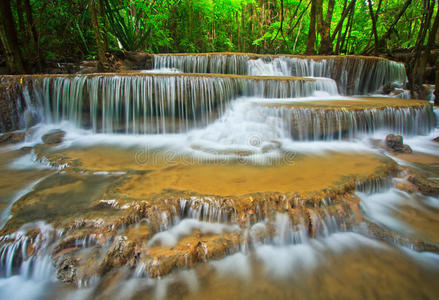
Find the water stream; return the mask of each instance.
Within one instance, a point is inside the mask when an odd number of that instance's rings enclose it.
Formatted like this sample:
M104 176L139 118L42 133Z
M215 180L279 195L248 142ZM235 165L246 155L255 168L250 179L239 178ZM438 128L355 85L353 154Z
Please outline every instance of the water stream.
M28 76L19 86L14 107L16 127L26 129L30 118L34 121L23 143L1 147L0 156L0 187L11 185L1 193L0 280L0 299L214 299L421 298L438 298L439 270L439 195L413 183L413 175L434 183L439 177L439 144L431 140L439 135L436 111L427 102L375 96L385 85L407 81L403 64L377 58L353 57L309 57L212 54L208 55L156 55L154 62L155 70L134 73L114 74ZM395 154L384 147L382 141L388 133L403 135L414 154ZM42 145L42 137L53 129L65 130L64 142L54 145ZM5 77L1 80L14 82L15 77Z

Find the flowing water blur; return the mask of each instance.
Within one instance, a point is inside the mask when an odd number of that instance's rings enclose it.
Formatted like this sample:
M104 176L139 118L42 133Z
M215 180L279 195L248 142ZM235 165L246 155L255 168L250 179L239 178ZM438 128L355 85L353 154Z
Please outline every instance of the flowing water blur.
M0 202L2 235L0 239L0 299L330 299L434 299L439 298L439 199L437 194L427 195L400 189L408 180L396 170L403 167L428 173L432 181L439 179L439 144L431 140L439 135L434 108L419 101L376 97L355 97L379 93L385 84L406 82L404 65L392 61L354 57L303 58L291 56L269 57L253 55L212 54L208 55L156 55L155 70L128 74L37 77L24 83L17 103L26 103L17 112L36 116L39 123L28 130L24 143L2 147L0 154ZM409 155L390 153L378 144L389 133L402 134L415 153ZM56 127L66 131L63 143L52 146L41 145L42 136ZM127 247L132 252L126 263L122 263ZM16 120L18 127L26 127L22 116Z

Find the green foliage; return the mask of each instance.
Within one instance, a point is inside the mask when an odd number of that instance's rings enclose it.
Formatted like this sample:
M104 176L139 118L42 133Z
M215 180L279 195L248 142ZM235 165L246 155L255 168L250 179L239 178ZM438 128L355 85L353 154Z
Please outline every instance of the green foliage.
M100 13L99 20L102 35L106 38L110 49L138 50L153 52L192 52L231 51L265 53L304 53L310 22L310 0L159 0L93 0L103 2L103 9ZM90 58L96 56L96 46L88 9L89 0L72 0L68 1L50 0L31 0L32 11L37 32L39 50L45 58ZM341 31L333 37L334 51L339 41L339 53L362 53L368 46L373 48L372 22L369 13L367 0L357 0L350 28L348 18L344 22ZM415 46L420 27L424 0L413 0L409 7L386 42L387 49ZM377 25L378 36L383 36L387 31L405 2L400 0L382 0ZM11 0L21 44L25 45L28 39L28 25L21 24L22 12L19 5L21 0ZM345 4L349 4L351 0L336 0L330 30L332 36L341 17ZM323 16L325 16L329 0L323 0ZM321 36L317 34L316 43L317 51L321 41ZM379 0L373 2L374 13L378 8ZM33 55L30 49L25 55ZM283 14L281 14L281 5L283 1Z
M104 2L106 15L110 29L111 35L121 44L124 49L133 51L138 50L144 50L146 41L149 36L154 24L150 22L149 17L154 9L154 5L145 1L135 0L105 0Z

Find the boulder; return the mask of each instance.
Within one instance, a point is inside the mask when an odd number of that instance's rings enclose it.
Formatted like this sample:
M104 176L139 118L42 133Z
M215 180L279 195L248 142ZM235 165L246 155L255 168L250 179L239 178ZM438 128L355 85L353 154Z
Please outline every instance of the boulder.
M25 137L25 133L23 132L8 132L0 136L0 145L3 144L15 144L24 141Z
M152 69L153 67L153 56L150 54L146 52L132 52L129 51L125 52L125 58L123 61L123 65L125 69L129 70L133 70Z
M403 144L402 151L404 153L412 153L413 151L409 145Z
M55 261L55 266L57 271L56 274L57 279L65 283L77 283L76 272L78 265L78 261L71 256L67 255L64 255L60 257Z
M386 146L392 149L397 150L402 150L403 142L403 137L400 135L396 135L391 134L387 135L385 140L386 144Z
M392 82L387 84L382 87L382 90L384 94L389 94L397 89L401 89L402 88L402 84L397 82Z
M62 143L64 139L65 133L64 131L59 129L55 129L42 136L42 139L43 143L48 144L57 144Z
M422 174L417 174L413 176L411 176L407 179L416 186L422 194L430 196L435 196L439 195L439 182L434 180L430 180L425 176L420 175Z
M407 153L411 153L413 152L410 146L403 144L403 137L400 135L396 135L390 134L386 136L385 143L387 147L387 148L391 149L396 152Z
M135 252L135 243L127 238L126 236L117 236L107 252L100 266L100 273L103 274L107 272L116 267L119 267L127 265L131 265L130 261L134 261L136 259Z

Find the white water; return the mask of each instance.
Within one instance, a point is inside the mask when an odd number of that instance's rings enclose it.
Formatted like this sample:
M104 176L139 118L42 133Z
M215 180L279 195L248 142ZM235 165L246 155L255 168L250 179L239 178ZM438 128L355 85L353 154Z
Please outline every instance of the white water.
M338 93L351 95L374 92L387 82L406 79L400 65L392 62L379 64L369 69L364 61L357 63L357 70L347 63L340 69L335 61L320 61L279 58L271 61L253 60L236 56L216 56L207 60L195 58L182 60L169 57L165 67L174 67L184 71L197 71L278 76L310 76L327 77L304 83L250 80L246 81L220 78L174 77L161 77L159 81L151 77L110 77L45 79L40 89L33 91L42 102L38 105L29 105L28 111L46 121L34 127L34 134L16 148L41 143L41 136L54 128L61 128L67 132L64 142L55 149L101 145L162 151L179 155L190 155L205 160L238 158L256 163L267 163L271 160L298 152L306 154L322 154L329 151L350 152L380 152L370 145L370 138L383 139L389 132L405 134L405 140L415 151L437 154L438 146L430 140L439 135L430 112L394 109L356 113L341 112L331 115L337 122L321 122L319 118L332 113L319 112L315 113L305 109L272 108L263 105L293 103L297 101L352 99L347 97L341 98ZM363 248L373 248L382 251L393 251L390 246L353 232L340 232L342 227L336 219L324 215L316 221L321 230L315 239L310 239L306 228L293 225L286 214L278 214L272 221L262 220L248 229L249 243L240 246L239 253L208 263L223 276L236 276L246 279L252 278L252 258L261 262L265 275L271 278L288 278L306 270L312 270L325 262L325 254L338 255ZM29 241L18 238L19 242L2 248L2 268L6 273L7 278L0 279L0 295L13 299L44 299L49 284L54 281L54 270L49 256L44 254L22 262L18 272L11 267L20 245ZM180 239L196 230L206 233L232 232L238 229L238 225L228 225L215 204L196 209L185 203L182 216L196 219L171 220L163 214L163 227L154 235L149 244L175 245ZM413 229L395 216L403 204L422 209L411 195L392 188L372 195L358 192L364 214L371 221L398 232L412 233ZM184 279L190 291L198 291L200 283L194 271L183 271L160 280L145 279L142 283L137 279L124 280L112 298L126 298L133 295L144 285L154 287L156 299L164 299L175 281ZM437 263L438 255L407 250L407 256L428 265ZM8 165L14 169L27 169L37 165L32 155L26 155ZM7 220L13 203L34 188L38 181L27 187L17 195L2 216L2 227ZM91 299L94 286L70 294L71 298ZM90 116L87 120L81 107L86 103L85 90L89 92ZM258 238L258 232L265 231L274 227L274 236L262 240ZM348 129L331 133L324 130L331 127L341 128L341 122L348 122ZM436 207L439 199L428 197L420 199L427 205ZM160 69L152 73L179 73L176 69ZM353 79L355 84L353 90L347 87ZM28 89L24 96L31 103ZM175 122L179 117L183 120L182 124Z
M361 57L332 57L321 59L314 59L282 56L278 57L267 57L256 59L251 59L246 55L212 55L180 55L176 56L170 55L157 55L154 62L155 68L176 68L184 72L195 73L214 73L237 74L245 74L257 76L287 76L310 77L322 77L331 78L337 81L338 88L341 94L348 95L356 95L373 93L377 91L386 84L396 82L406 83L405 65L391 61L376 59L375 58L369 59Z
M315 130L318 113L314 114L305 110L298 110L274 108L267 107L260 104L279 103L279 99L270 100L261 98L252 98L244 97L236 100L232 103L222 117L205 127L180 134L142 135L110 134L97 134L90 130L79 129L73 124L66 122L59 124L41 124L35 128L34 133L25 143L17 146L32 146L41 142L41 136L55 128L61 128L67 132L64 143L58 146L59 149L74 147L88 147L96 145L103 145L127 148L135 147L147 151L157 149L161 149L176 156L187 155L202 159L227 159L239 157L243 159L258 162L262 162L277 158L286 153L323 153L327 151L378 151L369 145L369 138L383 140L388 133L402 134L407 133L428 135L415 135L405 134L405 143L409 145L416 151L434 154L438 152L438 145L431 140L439 135L438 129L431 131L422 113L412 113L408 110L375 111L371 113L358 113L358 121L355 120L355 114L349 115L342 112L332 118L339 120L340 124L334 123L322 123L319 128L333 127L335 131L328 132ZM27 155L14 162L12 166L17 169L30 167L33 159L32 155ZM351 130L337 131L345 123L349 124L351 118ZM297 131L291 127L295 118L298 123ZM247 153L245 157L238 156L236 152Z
M394 189L389 189L391 190L381 193L372 195L368 195L358 192L357 194L361 201L361 207L367 217L375 223L382 225L398 232L407 233L413 233L413 229L398 218L396 215L400 211L399 207L412 201L412 197L405 192Z
M302 275L325 266L327 257L339 257L360 250L380 255L383 251L391 253L393 249L384 243L376 241L355 233L335 233L323 239L314 240L309 243L296 245L282 246L263 245L256 248L253 254L248 255L241 252L236 253L219 260L207 263L219 278L226 278L234 280L242 280L244 284L249 284L256 275L252 272L258 264L262 269L262 275L266 278L272 280L297 280ZM153 299L162 300L173 295L173 288L178 281L192 293L196 293L203 288L203 275L193 270L182 270L160 279L133 278L122 281L109 290L108 299L129 299L143 290L152 290ZM2 297L7 296L11 299L45 299L49 293L48 287L55 288L47 281L27 280L21 276L14 276L6 279L0 279L0 292ZM406 253L406 256L430 268L434 268L439 258L438 254L428 253L419 253L403 247L401 253ZM96 287L92 287L69 292L65 291L64 299L93 299Z
M45 176L41 178L37 180L36 180L29 184L21 190L16 193L16 194L5 209L1 212L0 219L0 229L2 229L10 218L12 217L10 213L13 206L16 202L24 196L32 191L35 186L49 176Z
M176 244L181 237L189 235L195 230L199 231L203 234L218 234L227 232L231 232L239 230L239 225L230 225L218 223L212 223L199 221L196 219L185 219L170 229L156 234L148 241L148 245L153 245L172 246Z

